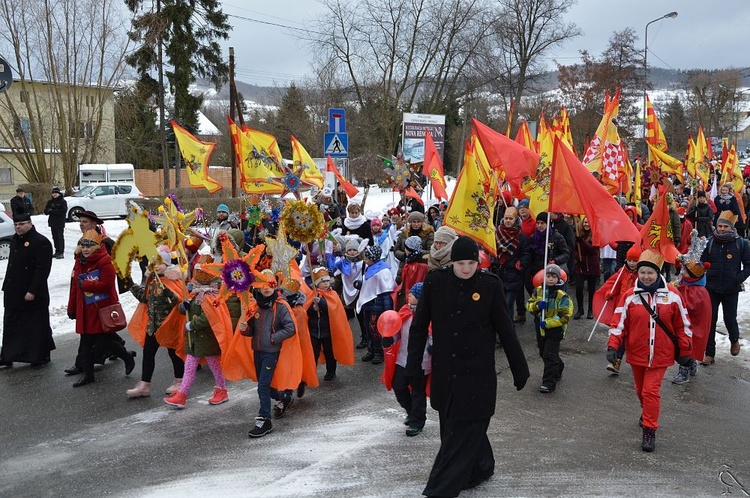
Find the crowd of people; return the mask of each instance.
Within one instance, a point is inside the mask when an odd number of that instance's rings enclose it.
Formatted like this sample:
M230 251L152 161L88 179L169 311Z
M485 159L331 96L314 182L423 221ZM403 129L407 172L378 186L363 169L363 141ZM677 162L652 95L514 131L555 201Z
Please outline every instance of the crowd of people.
M184 409L200 362L207 363L216 384L209 403L216 406L229 400L226 381L250 378L258 383L259 410L249 437L264 437L308 387L318 387L317 363L325 364L324 383L336 380L338 366L355 364L355 350L361 350L359 361L383 367L382 380L405 412L406 436L420 435L426 420L426 399L439 414L441 446L424 492L427 496L453 496L490 478L495 465L486 431L494 411L496 394L495 349L503 348L518 391L531 375L515 331L531 316L544 368L538 390L545 395L554 393L566 367L559 349L571 320L598 320L610 328L606 355L608 372L619 375L624 361L630 364L641 409L642 450L654 451L658 425L660 389L667 367L679 362L675 384L687 383L701 364L707 367L716 363L716 324L720 305L731 344L730 355L739 355L738 296L750 271L750 248L743 236L747 218L729 183L711 200L704 191L687 192L680 185L669 194L671 234L682 255L670 266L657 251L625 242L599 248L593 244L592 226L585 216L530 211L529 200L504 197L496 213L496 255L485 255L475 241L444 224L447 202L420 203L406 196L382 213L365 213L366 196L349 198L343 206L326 187L313 198L333 238L305 244L289 239L299 256L284 262L263 243L278 243L279 220L262 219L255 227L220 203L212 226L183 240L179 249L160 243L155 257L145 263L142 283L116 274L111 257L113 242L102 230L103 221L93 212L82 212L67 311L81 337L76 362L64 373L79 376L73 387L95 383L94 364L120 358L128 375L134 370L137 352L128 350L102 310L118 305L120 292L130 292L140 303L127 328L141 348L141 380L125 393L132 399L151 396L157 349L167 348L175 379L164 391L166 405ZM37 366L49 362L54 343L49 323L49 294L46 283L53 257L65 257L60 225L62 194L55 188L46 209L56 248L35 230L23 191L12 205L15 231L3 288L5 311L0 367L22 361ZM222 269L230 263L251 262L252 285L227 291ZM649 205L621 205L638 229L649 217ZM397 329L386 330L381 319L392 319L399 316ZM361 336L355 342L349 319L357 322Z

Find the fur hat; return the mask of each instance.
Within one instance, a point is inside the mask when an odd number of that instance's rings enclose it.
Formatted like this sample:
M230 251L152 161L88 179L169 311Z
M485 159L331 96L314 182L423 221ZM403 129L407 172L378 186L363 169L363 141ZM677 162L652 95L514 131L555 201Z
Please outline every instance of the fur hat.
M423 288L423 284L422 282L418 282L412 286L409 292L412 295L418 300L420 299Z
M324 197L332 197L333 193L332 189L329 187L324 187L321 191L321 196Z
M637 268L645 267L649 267L656 270L657 272L661 271L664 260L663 256L659 253L652 250L648 249L643 251L637 265Z
M451 251L451 261L455 262L465 260L479 261L479 249L477 244L474 240L467 236L459 236L453 244Z
M559 282L564 283L563 275L561 267L555 264L548 264L545 268L545 275L549 274L553 274L557 276Z
M434 235L434 242L441 242L449 244L456 240L457 236L455 230L447 226L440 226Z
M727 224L732 227L734 227L736 222L738 218L736 214L728 210L726 210L721 212L718 218L717 223L723 223Z
M245 248L245 234L241 230L234 228L230 228L232 229L227 230L227 234L238 250L241 251Z
M331 278L327 269L323 267L317 267L312 270L312 274L313 282L316 287L321 283L325 281L330 281Z
M626 255L626 260L631 260L638 261L640 258L641 254L641 250L639 246L637 245L633 245L628 251Z
M79 241L78 245L82 246L97 246L101 245L102 235L95 230L91 229L85 232Z
M405 248L411 251L416 251L420 249L422 245L422 239L418 236L412 235L407 238L405 242Z
M368 246L364 251L364 256L374 262L380 261L382 254L382 248L378 245L374 245L372 246Z
M420 221L421 222L425 222L425 216L423 213L416 211L412 211L407 218L408 223Z

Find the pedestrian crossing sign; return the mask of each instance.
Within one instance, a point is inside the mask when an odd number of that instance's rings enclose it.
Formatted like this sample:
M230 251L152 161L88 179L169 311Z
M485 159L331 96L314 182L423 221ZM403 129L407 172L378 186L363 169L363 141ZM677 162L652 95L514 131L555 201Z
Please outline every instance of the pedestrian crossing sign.
M348 157L348 134L339 132L340 133L324 133L324 156L330 156L336 158L343 158Z

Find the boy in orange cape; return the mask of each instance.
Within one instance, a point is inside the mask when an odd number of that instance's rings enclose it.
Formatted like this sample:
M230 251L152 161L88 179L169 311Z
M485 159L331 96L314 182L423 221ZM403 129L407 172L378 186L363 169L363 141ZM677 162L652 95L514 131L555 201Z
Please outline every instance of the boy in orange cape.
M186 290L181 271L171 263L171 253L167 247L160 247L143 286L135 285L130 289L132 293L140 302L128 326L131 337L143 347L141 380L134 388L127 390L127 395L132 398L150 396L152 378L155 366L155 356L160 346L166 347L173 365L174 381L166 390L166 394L172 394L179 389L184 372L184 361L175 353L184 349L184 332L185 316L178 313L177 306L186 296Z

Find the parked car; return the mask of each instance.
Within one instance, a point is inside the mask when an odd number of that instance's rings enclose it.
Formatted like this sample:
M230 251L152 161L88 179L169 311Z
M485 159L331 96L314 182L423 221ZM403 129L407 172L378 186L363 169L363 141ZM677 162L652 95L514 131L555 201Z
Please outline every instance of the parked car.
M15 232L12 219L4 209L0 208L0 260L6 260L9 258L10 248L10 242Z
M68 221L78 221L78 214L83 211L93 211L101 218L119 217L124 218L128 215L128 200L143 198L143 195L134 184L126 183L99 183L85 186L75 193L65 198L68 208Z

